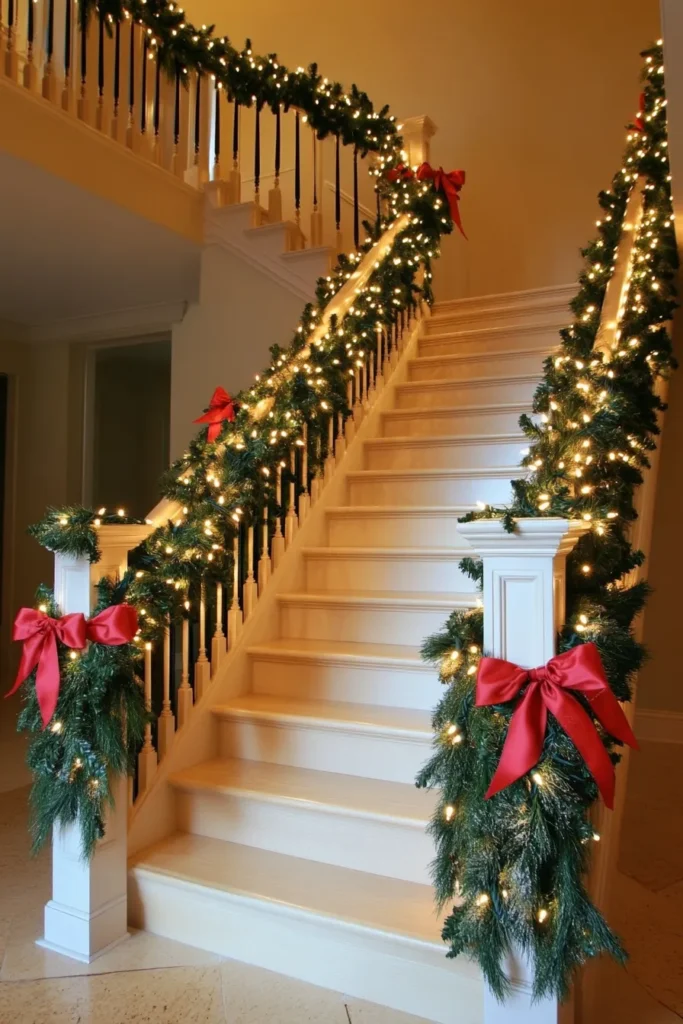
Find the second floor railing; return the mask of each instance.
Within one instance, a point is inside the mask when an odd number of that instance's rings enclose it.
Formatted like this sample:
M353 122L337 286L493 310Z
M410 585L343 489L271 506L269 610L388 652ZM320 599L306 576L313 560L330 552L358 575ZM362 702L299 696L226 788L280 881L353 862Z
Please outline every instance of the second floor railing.
M0 78L20 87L197 190L209 185L215 205L254 202L253 225L286 221L288 249L329 246L336 251L357 250L364 235L363 221L378 222L383 205L373 172L377 154L396 133L392 123L377 115L362 118L373 126L352 136L339 118L321 119L315 108L331 116L340 103L358 112L364 107L317 74L315 68L285 72L274 57L255 57L249 43L239 53L225 40L212 39L205 30L192 30L187 47L171 51L158 23L179 38L188 27L174 4L75 3L71 0L0 0Z

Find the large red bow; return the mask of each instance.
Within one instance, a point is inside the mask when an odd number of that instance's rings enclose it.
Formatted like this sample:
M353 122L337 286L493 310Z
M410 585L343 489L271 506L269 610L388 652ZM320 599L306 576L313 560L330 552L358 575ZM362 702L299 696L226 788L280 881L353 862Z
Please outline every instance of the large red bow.
M60 678L57 640L69 648L80 650L85 647L88 640L109 646L116 646L132 641L137 631L138 625L136 610L126 603L109 607L87 622L82 613L74 613L55 619L36 609L24 608L17 613L13 629L13 640L24 642L18 673L13 687L6 696L10 697L37 666L36 691L44 728L54 714L59 694Z
M517 697L522 689L527 688L513 713L499 763L486 795L487 799L527 773L540 760L547 724L549 710L575 744L597 784L607 807L613 808L615 783L614 767L592 719L572 693L580 694L587 699L593 714L611 736L637 749L638 745L626 718L607 682L598 650L593 643L585 643L553 658L544 667L528 670L503 660L485 657L481 659L476 686L476 705L484 706L506 703Z
M215 390L211 398L207 412L195 420L194 423L205 423L209 424L207 435L208 443L214 442L220 434L222 421L234 422L236 413L235 404L232 398L220 385Z
M438 192L443 192L448 201L452 219L465 238L467 237L463 229L459 209L459 193L465 182L466 175L464 170L456 170L446 173L441 166L438 170L431 167L429 163L423 162L416 173L409 167L403 164L398 165L387 172L387 179L393 182L399 180L410 180L414 178L433 181L434 189Z
M465 170L456 170L446 173L441 166L437 171L428 164L424 162L418 169L416 176L418 180L432 180L435 191L443 192L448 201L452 219L464 237L467 237L462 226L459 209L459 193L465 182Z

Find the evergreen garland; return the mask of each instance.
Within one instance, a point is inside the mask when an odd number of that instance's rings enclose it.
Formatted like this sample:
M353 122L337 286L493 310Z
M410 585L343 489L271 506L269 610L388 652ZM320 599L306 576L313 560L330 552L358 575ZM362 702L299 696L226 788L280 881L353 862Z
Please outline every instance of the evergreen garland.
M347 416L347 381L376 352L377 332L405 323L422 302L431 302L431 260L439 255L440 236L454 229L447 201L428 183L410 179L392 181L386 173L405 159L395 122L385 108L377 114L365 93L322 80L315 67L289 72L274 57L255 57L249 44L239 53L224 39L214 39L210 29L194 29L177 6L164 0L134 0L124 6L116 0L86 0L78 6L83 26L91 16L102 17L106 28L131 16L149 29L148 44L156 48L163 68L172 76L194 71L243 105L295 106L303 111L320 139L333 133L363 154L376 154L370 171L387 212L373 225L365 223L367 236L356 253L339 255L335 269L318 283L315 302L306 305L289 347L271 346L271 364L252 386L234 397L238 408L234 422L225 422L216 441L209 443L205 426L161 479L161 494L175 504L171 519L156 528L130 556L130 570L115 584L102 579L100 608L127 600L138 612L140 627L134 646L120 648L92 645L73 662L61 647L62 687L54 721L43 731L32 678L22 687L26 703L18 725L32 734L28 762L35 776L32 794L34 849L41 847L55 823L79 820L85 854L91 854L101 829L103 810L109 795L105 766L114 773L133 769L132 753L140 744L146 718L139 686L128 686L146 645L160 642L165 626L190 617L204 585L207 599L215 589L207 584L220 582L231 600L234 537L241 528L261 522L264 504L271 519L284 511L275 501L275 481L280 468L287 486L291 444L303 447L305 435L310 471L321 470L327 454L329 416ZM118 512L72 507L51 510L30 532L47 550L99 560L98 529L111 523L134 522ZM397 233L390 248L377 253L376 267L344 317L330 321L320 337L324 311L380 237L403 214L409 214L408 226ZM129 731L122 731L122 716L109 714L113 691L118 684ZM37 602L53 607L41 590Z
M629 527L635 518L634 495L658 435L657 415L663 408L656 383L674 367L668 325L676 305L673 279L677 265L670 186L661 45L643 52L645 89L638 123L630 127L623 167L598 200L603 211L597 236L583 251L585 265L572 307L574 322L561 332L561 352L547 360L530 415L519 420L531 444L523 463L531 475L513 483L513 504L507 509L488 508L463 518L501 517L506 528L513 531L516 517L550 516L584 520L590 527L567 560L567 619L558 640L560 653L589 640L597 644L611 688L620 701L630 700L632 680L646 654L633 635L632 624L648 595L647 583L629 584L628 576L645 557L629 543ZM597 908L590 901L584 883L595 835L589 813L598 795L597 786L573 743L550 714L542 757L533 771L489 800L483 799L499 760L515 704L476 708L473 699L483 636L482 612L453 613L442 631L424 642L423 657L439 665L441 677L448 687L434 714L435 753L418 777L417 784L441 789L441 798L430 827L438 851L432 872L440 906L456 902L444 924L443 937L453 958L465 952L477 959L492 990L502 999L510 989L503 962L513 945L525 952L533 967L535 996L567 997L574 970L603 951L623 962L625 951ZM596 344L603 300L613 269L629 194L644 181L644 212L636 242L632 274L616 347L607 355ZM620 759L616 743L597 727L615 763ZM469 558L461 566L477 579L477 565Z

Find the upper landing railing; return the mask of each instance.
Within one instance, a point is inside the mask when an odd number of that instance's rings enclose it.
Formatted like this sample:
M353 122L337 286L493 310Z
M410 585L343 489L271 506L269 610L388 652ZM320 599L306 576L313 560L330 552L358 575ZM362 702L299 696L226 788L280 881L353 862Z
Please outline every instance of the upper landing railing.
M219 56L217 67L225 70L224 76L185 64L170 54L148 22L178 8L142 3L119 6L120 20L110 13L117 5L91 6L85 26L83 6L71 0L0 0L0 77L20 87L189 186L208 191L215 206L254 201L253 225L287 221L286 247L291 250L327 245L337 252L358 248L365 233L362 222L379 222L384 208L372 169L378 164L373 154L341 127L324 133L306 109L305 96L310 93L311 71L298 70L280 81L270 82L282 70L273 56L267 59L268 68L247 48L238 54L225 42L225 56ZM334 111L330 82L317 78L313 88L329 113ZM405 126L408 149L413 134L425 138L425 119L413 119ZM207 52L223 43L201 35ZM246 96L239 88L240 75L249 81ZM143 21L132 8L153 13ZM273 95L273 86L284 94L281 104Z

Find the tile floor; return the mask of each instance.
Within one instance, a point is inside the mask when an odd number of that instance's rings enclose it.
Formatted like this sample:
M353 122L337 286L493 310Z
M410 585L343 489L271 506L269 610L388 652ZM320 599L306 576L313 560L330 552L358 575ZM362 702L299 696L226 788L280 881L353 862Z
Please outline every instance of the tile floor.
M35 939L41 934L42 908L49 895L49 852L30 861L25 823L28 789L20 789L0 795L0 1024L196 1024L391 1024L420 1024L420 1020L144 933L136 933L125 943L91 965L82 965L35 946ZM678 794L683 748L649 743L632 764L613 919L632 956L626 971L607 963L601 967L600 1004L583 1024L675 1024L683 1018L683 810Z

